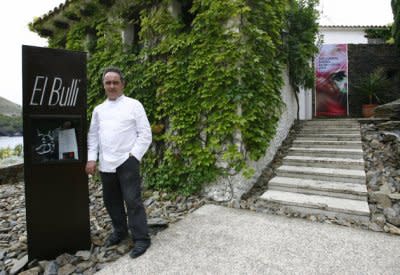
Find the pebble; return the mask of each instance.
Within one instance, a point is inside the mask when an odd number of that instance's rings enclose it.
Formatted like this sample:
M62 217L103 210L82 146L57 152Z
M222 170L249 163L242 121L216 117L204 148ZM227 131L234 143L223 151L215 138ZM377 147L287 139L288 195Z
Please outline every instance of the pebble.
M389 223L388 222L385 226L387 227L389 232L393 234L400 235L400 228L397 227Z
M75 256L79 257L85 261L89 260L91 256L91 255L90 251L77 251L75 254Z
M10 274L13 275L15 274L23 268L28 262L28 256L26 255L19 260L15 261L14 265L13 266L10 271Z
M58 274L68 275L73 273L75 270L76 268L77 267L69 263L65 265L64 265L58 270Z
M44 275L57 275L58 273L59 267L57 263L55 262L57 261L50 261L46 267L44 271Z
M42 269L41 271L40 267L36 267L32 268L28 270L24 271L18 274L21 275L38 275L42 273Z

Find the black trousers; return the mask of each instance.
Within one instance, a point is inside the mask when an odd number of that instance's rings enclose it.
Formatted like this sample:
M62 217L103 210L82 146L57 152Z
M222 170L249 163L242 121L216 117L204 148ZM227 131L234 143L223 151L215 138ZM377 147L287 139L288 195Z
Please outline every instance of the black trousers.
M114 232L120 236L126 236L128 232L128 227L131 232L133 241L142 240L148 240L150 239L148 231L147 219L141 196L140 162L135 157L131 156L122 164L117 168L115 173L100 173L102 181L103 191L103 198L106 209L112 221Z

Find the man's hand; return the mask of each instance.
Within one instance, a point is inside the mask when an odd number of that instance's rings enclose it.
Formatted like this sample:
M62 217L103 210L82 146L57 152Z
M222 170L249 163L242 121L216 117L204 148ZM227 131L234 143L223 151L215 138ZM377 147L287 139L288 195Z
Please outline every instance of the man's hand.
M94 175L96 171L96 161L88 161L85 168L86 173L90 175Z

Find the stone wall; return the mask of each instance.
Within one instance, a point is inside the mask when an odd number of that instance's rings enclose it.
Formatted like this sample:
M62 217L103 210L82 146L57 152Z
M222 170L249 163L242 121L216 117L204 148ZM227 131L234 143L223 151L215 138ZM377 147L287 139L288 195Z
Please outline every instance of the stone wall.
M14 164L2 167L0 167L0 184L9 184L18 183L19 181L23 181L24 176L23 163L17 163L19 164Z
M277 151L287 136L290 129L297 116L297 105L293 89L292 88L289 83L288 73L284 72L284 82L285 84L281 91L281 95L282 99L285 104L285 107L278 124L275 137L271 141L263 157L256 161L248 161L248 166L254 169L255 173L250 179L246 178L241 174L228 178L222 178L211 184L203 189L203 195L208 198L218 202L227 201L231 202L235 206L239 205L241 197L251 189L261 175L263 170L273 159Z
M400 121L373 120L369 121L364 121L361 125L365 165L367 179L368 197L371 214L371 221L369 228L375 231L382 231L400 234L400 129Z
M380 103L386 103L394 100L400 98L400 91L398 88L400 85L400 54L393 45L381 44L349 44L348 46L349 78L349 108L350 116L355 117L361 117L361 105L368 102L365 97L355 91L354 86L361 78L371 72L378 67L382 67L386 73L387 77L390 79L392 84L389 91L380 97L385 101Z

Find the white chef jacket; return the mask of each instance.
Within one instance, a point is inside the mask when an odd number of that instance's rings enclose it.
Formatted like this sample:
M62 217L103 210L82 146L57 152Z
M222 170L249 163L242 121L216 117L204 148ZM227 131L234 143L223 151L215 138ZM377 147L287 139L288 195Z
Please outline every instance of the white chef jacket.
M88 137L88 161L96 161L99 155L99 170L102 172L115 172L116 168L128 159L130 154L140 161L152 142L152 137L150 125L144 109L141 103L137 100L122 95L114 100L107 99L101 104L95 107L92 116Z

